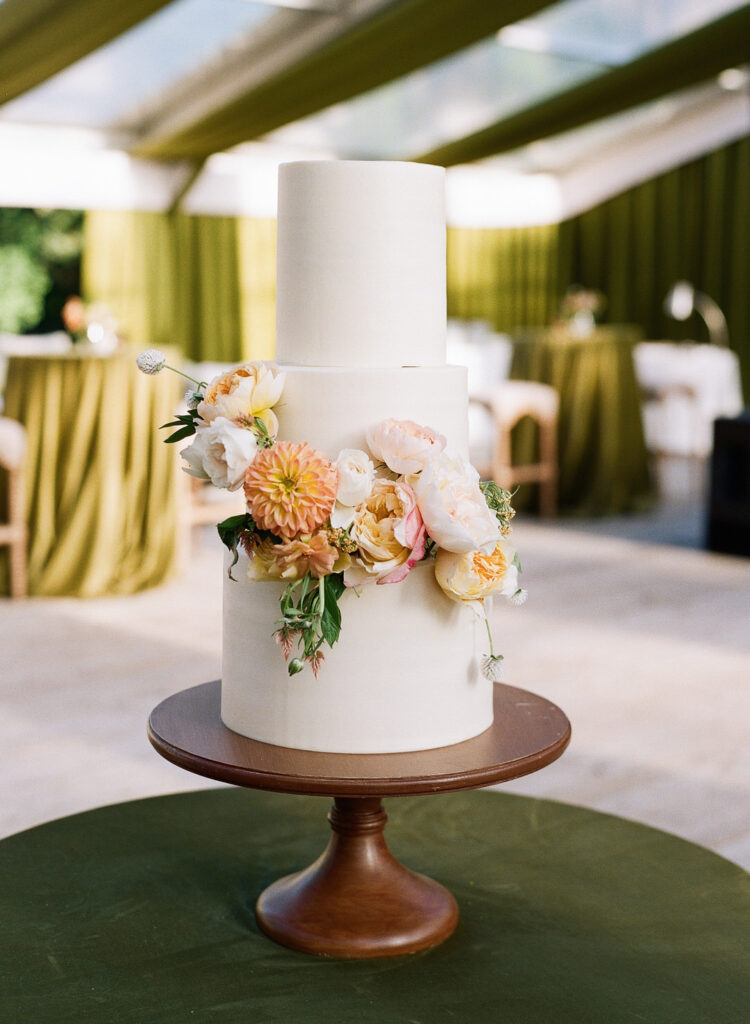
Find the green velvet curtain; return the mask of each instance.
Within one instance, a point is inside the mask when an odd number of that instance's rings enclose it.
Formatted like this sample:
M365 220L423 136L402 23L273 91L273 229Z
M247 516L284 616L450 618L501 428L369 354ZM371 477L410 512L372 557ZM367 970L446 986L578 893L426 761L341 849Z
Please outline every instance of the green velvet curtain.
M4 0L0 5L0 102L4 103L32 88L109 41L166 5L170 0L97 0Z
M727 317L731 347L738 353L743 371L745 396L750 396L750 152L749 137L638 186L560 225L557 276L561 292L573 281L603 291L608 300L607 321L639 323L648 338L707 339L706 328L696 317L682 324L668 318L662 308L665 295L675 280L685 279L717 301Z
M98 212L86 214L83 274L83 290L88 298L105 302L117 316L128 339L140 347L176 345L188 359L229 362L272 357L274 348L275 304L275 221L131 212Z
M748 58L750 31L750 4L635 60L493 124L471 135L440 147L418 157L420 161L448 166L472 161L511 150L540 139L549 137L661 97L668 93L706 80L734 64L743 64Z
M448 316L463 319L480 319L489 322L497 331L508 331L520 325L539 326L549 323L556 312L559 302L558 261L558 226L552 225L509 229L448 228L447 240Z
M486 37L497 30L547 6L550 0L401 0L381 7L360 23L220 109L214 111L200 122L176 134L145 141L136 150L146 156L199 158L262 135L278 127L362 93L448 55Z

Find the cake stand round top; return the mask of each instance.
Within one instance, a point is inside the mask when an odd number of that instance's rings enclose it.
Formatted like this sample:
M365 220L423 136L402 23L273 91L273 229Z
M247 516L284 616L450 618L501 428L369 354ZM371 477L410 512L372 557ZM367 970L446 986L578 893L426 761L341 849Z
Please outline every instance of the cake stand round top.
M246 787L295 794L353 796L414 794L478 788L533 773L557 759L567 747L571 736L570 722L558 707L542 697L512 686L494 684L494 725L478 736L464 742L430 750L389 754L329 754L276 746L249 739L224 727L220 717L220 681L215 681L184 690L166 699L154 709L149 720L148 737L158 753L181 768L212 779Z

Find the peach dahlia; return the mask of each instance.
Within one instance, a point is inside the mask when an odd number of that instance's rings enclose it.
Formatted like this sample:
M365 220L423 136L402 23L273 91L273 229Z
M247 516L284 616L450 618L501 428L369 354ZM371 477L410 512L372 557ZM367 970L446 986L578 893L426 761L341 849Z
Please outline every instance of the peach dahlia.
M302 533L309 534L324 524L334 505L337 487L337 472L335 466L321 453L313 449L307 443L279 442L269 448L259 451L246 473L244 490L248 508L257 526L283 538L290 539Z

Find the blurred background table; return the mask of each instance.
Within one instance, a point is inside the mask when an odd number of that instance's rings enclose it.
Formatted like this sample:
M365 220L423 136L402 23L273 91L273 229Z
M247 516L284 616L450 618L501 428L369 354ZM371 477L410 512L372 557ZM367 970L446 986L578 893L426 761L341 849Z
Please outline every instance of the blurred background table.
M272 878L300 869L316 856L328 833L325 798L288 796L232 788L129 802L54 821L0 841L0 956L5 968L0 994L2 1021L66 1024L82 1021L175 1024L191 1020L230 1024L264 1021L349 1024L420 1021L432 1024L485 1021L519 1024L605 1024L729 1024L746 1020L750 997L750 877L743 869L698 846L636 823L577 807L514 795L480 792L386 800L392 849L412 869L437 878L455 894L462 912L458 928L447 941L430 952L388 960L337 960L293 952L265 938L254 921L253 901Z
M158 584L169 574L176 556L177 531L176 458L172 447L164 444L158 426L172 419L181 392L173 374L146 377L137 370L134 352L127 350L103 357L75 348L67 355L12 356L8 359L4 414L24 424L28 437L26 473L29 535L28 582L30 595L86 597L130 593ZM7 592L5 554L0 552L0 592Z
M559 393L558 447L559 467L559 510L564 513L582 515L613 515L641 510L651 503L652 489L642 416L640 390L635 371L633 349L643 335L638 327L629 325L596 326L587 336L577 336L563 327L516 330L511 337L513 351L509 378L536 381L553 386ZM514 461L533 461L534 434L523 422L514 434ZM519 494L518 505L528 504L528 495Z

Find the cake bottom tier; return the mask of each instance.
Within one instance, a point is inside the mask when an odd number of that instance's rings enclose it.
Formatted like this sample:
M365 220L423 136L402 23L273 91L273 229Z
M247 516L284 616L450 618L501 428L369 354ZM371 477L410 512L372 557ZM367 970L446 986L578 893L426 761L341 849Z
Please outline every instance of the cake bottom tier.
M247 580L245 555L233 569L234 580L224 579L221 721L233 731L260 741L293 748L336 753L392 753L428 749L461 742L480 734L493 723L492 684L481 675L479 661L483 648L484 628L470 609L448 600L436 584L431 562L420 563L403 582L345 592L339 600L342 620L340 639L331 650L324 644L325 660L317 681L309 668L290 678L279 646L271 639L280 618L279 600L284 584Z

